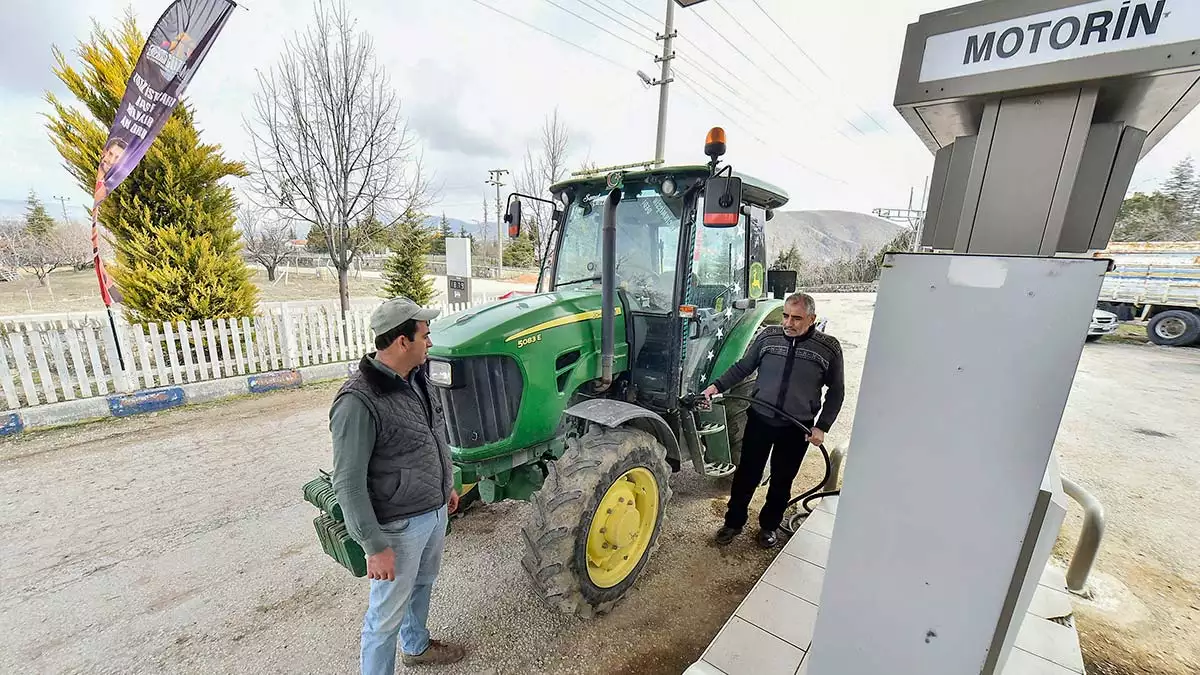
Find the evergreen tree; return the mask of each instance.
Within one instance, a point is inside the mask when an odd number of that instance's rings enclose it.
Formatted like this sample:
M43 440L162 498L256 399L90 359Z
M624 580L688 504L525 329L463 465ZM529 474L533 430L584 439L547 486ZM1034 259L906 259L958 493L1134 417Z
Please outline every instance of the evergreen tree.
M777 254L776 260L772 263L770 269L775 270L782 270L797 271L801 268L802 262L797 246L793 243L790 248Z
M1189 230L1200 217L1200 184L1196 179L1193 160L1188 156L1173 166L1169 176L1162 186L1161 193L1170 199L1172 203L1166 215L1174 230Z
M28 234L40 239L48 237L54 230L55 222L47 212L43 204L37 197L36 193L31 189L26 201L27 205L25 216L24 230Z
M526 268L534 266L534 243L526 231L519 237L506 243L503 252L503 264L507 267L521 267Z
M408 214L397 222L391 233L391 245L392 253L385 262L383 273L385 283L381 293L384 298L404 296L421 305L429 304L434 298L432 278L428 277L425 258L430 248L432 236L423 224L423 217L418 214Z
M315 253L328 253L328 243L324 227L319 224L312 224L307 235L305 247L307 251Z
M443 213L437 230L432 239L430 252L434 255L446 255L446 244L445 239L454 235L445 213Z
M241 255L241 239L234 227L236 202L230 187L221 184L222 178L247 175L243 163L226 161L219 146L201 143L192 107L182 100L137 168L101 205L99 218L111 234L117 258L110 269L123 294L128 318L132 321L183 320L247 316L254 312L257 293ZM83 107L73 107L50 92L45 97L53 109L47 116L50 137L79 186L91 195L102 147L145 39L130 10L113 30L95 26L88 40L78 44L79 68L70 64L63 52L55 47L55 73Z

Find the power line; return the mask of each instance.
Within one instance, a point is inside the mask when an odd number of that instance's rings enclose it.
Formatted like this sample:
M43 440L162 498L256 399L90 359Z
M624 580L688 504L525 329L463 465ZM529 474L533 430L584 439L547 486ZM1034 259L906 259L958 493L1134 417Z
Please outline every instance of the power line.
M779 152L777 145L769 144L744 125L728 117L730 122L747 133L753 139L765 147L773 151L784 159L804 170L832 182L846 185L845 181L828 175L801 162L784 153ZM728 112L716 107L709 98L716 99L726 105L730 104L683 73L676 72L676 76L682 84L694 94L699 100L722 116L727 116ZM701 94L697 87L704 89L708 96ZM743 111L737 110L740 114L745 115Z
M587 53L627 72L630 68L608 57L591 50L565 38L550 32L486 3L481 0L470 0L481 6L506 17L542 34L555 39L574 48Z
M531 29L555 39L574 48L589 54L621 69L627 72L632 69L612 59L541 28L509 13L492 6L481 0L471 0L472 2L523 25ZM753 115L749 115L736 106L731 105L725 100L705 88L709 93L709 97L700 94L689 77L676 71L676 75L684 86L688 88L700 100L721 115L728 114L717 107L708 99L713 98L739 111L739 113L749 118L756 117ZM843 180L835 178L806 165L783 153L778 153L782 158L804 170L832 182L847 184ZM588 19L555 4L550 0L546 1L584 21L625 42L637 47L628 41L595 24ZM743 125L731 119L731 123L749 134L752 138L765 147L774 150L775 146L770 145ZM624 2L637 9L651 18L655 18L629 2L622 0ZM751 103L747 102L735 91L735 95L746 104L754 107ZM714 81L721 82L718 78L713 77ZM751 60L751 66L758 67Z
M733 49L756 70L778 87L802 105L807 104L787 86L764 69L745 52L706 19L697 11L691 13L710 30ZM849 141L854 141L841 129L835 127L835 131Z
M726 83L724 79L716 76L713 72L689 57L689 56L676 53L675 57L686 63L693 68L705 75L714 82L727 90L741 102L751 109L761 113L762 111L737 90L730 85ZM605 18L612 21L623 28L637 34L636 30L618 20L604 14L595 8L591 8ZM616 10L602 0L593 0L593 2L602 6L630 21L637 23L635 20ZM581 20L587 21L591 25L612 35L612 33L592 22L574 13L564 9ZM726 69L726 71L735 80L739 78L731 72ZM698 53L705 53L697 45L696 49ZM558 7L552 0L546 0L548 3ZM583 0L577 0L582 4L588 4ZM689 39L689 43L694 45Z
M751 113L747 113L745 110L729 101L700 83L699 81L692 78L684 72L680 72L677 70L675 75L683 77L691 81L693 87L698 87L706 93L708 97L719 101L733 111L754 122L762 124L764 120Z
M648 26L616 9L602 0L590 0L590 4L583 0L579 0L581 3L591 7L591 3L605 8L610 12L638 26L640 29L649 31L652 35L657 35L657 29L653 27Z
M758 0L751 0L759 10L792 44L809 63L823 76L829 81L833 83L832 79L828 74L799 44L762 6ZM867 111L855 102L855 107L882 130L886 132L888 130L878 120Z
M637 5L633 3L628 0L620 0L625 4L630 7L653 20L657 22L661 20L660 18L653 15L643 9Z
M629 40L613 32L575 12L558 4L552 0L544 0L544 2L585 22L599 30L653 57L653 54Z
M786 72L803 87L815 98L818 98L816 92L805 82L775 54L772 50L764 49L771 58ZM755 36L731 14L721 5L717 3L717 9L724 13L732 22L736 24L741 31L753 39ZM862 135L866 133L851 120L847 118L842 119Z

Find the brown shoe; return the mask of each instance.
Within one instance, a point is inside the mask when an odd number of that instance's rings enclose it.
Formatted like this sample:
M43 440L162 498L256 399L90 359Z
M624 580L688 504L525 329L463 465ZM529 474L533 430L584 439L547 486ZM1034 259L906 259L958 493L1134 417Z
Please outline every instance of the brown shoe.
M429 665L444 665L456 663L464 658L465 652L463 647L442 642L438 640L431 640L429 645L425 651L418 655L403 654L402 663L406 666Z

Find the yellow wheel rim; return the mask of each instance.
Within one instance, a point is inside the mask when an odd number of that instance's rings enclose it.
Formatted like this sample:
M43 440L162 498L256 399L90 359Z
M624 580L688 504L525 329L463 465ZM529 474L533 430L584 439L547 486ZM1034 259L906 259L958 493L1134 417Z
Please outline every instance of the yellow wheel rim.
M644 556L657 523L660 496L657 482L652 472L643 466L626 471L608 488L593 517L588 531L586 555L588 576L593 584L600 588L610 588L619 584L629 576Z

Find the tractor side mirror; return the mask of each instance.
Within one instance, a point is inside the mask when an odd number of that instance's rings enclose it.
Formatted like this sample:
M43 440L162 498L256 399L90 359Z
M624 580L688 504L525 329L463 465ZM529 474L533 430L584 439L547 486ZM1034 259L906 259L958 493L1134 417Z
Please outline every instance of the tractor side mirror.
M522 209L520 200L513 196L509 201L507 211L504 220L507 225L509 239L510 237L514 239L520 236L521 230L521 213Z
M741 178L730 176L714 176L706 180L705 187L703 222L703 226L719 228L735 227L739 222L742 198L742 182Z

